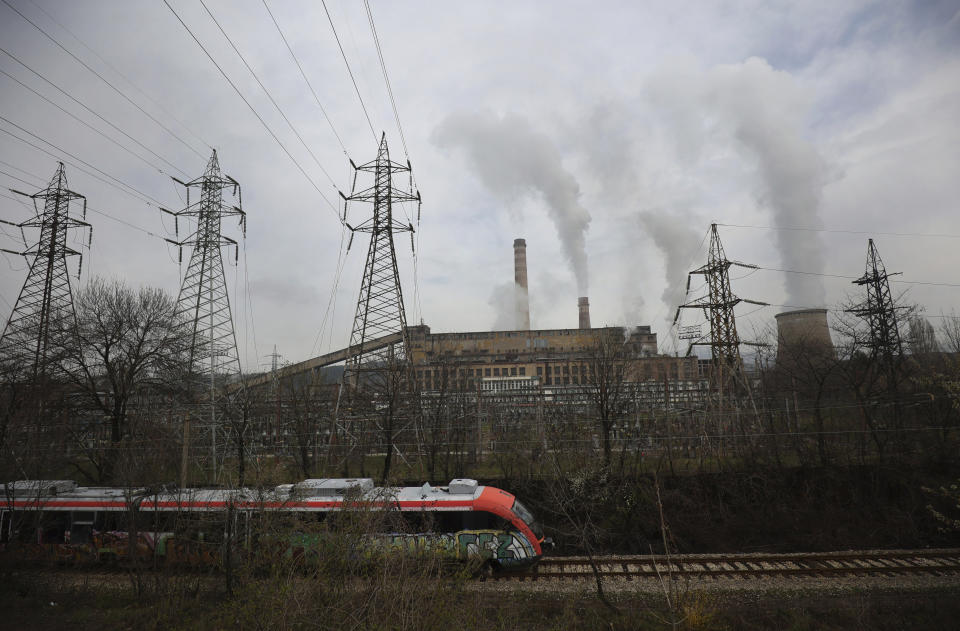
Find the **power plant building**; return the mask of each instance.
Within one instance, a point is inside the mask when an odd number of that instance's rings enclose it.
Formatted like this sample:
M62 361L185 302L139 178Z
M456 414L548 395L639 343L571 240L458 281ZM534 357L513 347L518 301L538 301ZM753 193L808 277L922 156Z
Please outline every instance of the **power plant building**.
M672 357L657 355L657 336L646 325L627 330L622 327L434 333L426 326L408 327L410 355L419 388L425 392L457 391L495 394L506 398L508 393L544 396L556 400L567 394L581 393L595 382L594 372L603 361L621 364L623 380L634 385L637 392L647 392L663 400L665 393L671 401L691 399L690 392L700 392L705 386L700 363L696 357Z

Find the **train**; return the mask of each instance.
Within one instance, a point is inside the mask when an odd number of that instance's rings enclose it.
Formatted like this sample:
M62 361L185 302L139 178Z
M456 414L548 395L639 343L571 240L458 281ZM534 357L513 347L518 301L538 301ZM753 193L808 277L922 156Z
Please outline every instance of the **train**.
M371 478L321 478L263 489L83 487L71 480L19 480L2 485L0 501L0 552L68 561L104 561L137 555L161 563L214 564L223 556L223 541L237 542L248 550L262 544L256 528L265 516L289 522L284 554L305 554L319 539L303 526L334 522L363 513L377 517L369 521L373 530L360 536L366 543L392 550L429 550L450 558L474 562L486 572L527 569L538 561L549 544L537 519L514 495L496 487L482 485L473 479L453 479L446 486L376 487Z

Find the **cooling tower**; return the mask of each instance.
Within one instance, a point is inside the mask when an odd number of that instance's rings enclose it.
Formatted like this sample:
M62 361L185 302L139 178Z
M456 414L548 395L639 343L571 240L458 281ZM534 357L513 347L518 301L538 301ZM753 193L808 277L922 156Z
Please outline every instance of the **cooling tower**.
M805 309L780 313L775 316L778 330L777 364L782 365L805 358L836 358L836 353L831 339L827 321L827 309Z
M587 329L591 328L590 320L589 303L588 297L579 297L578 300L579 322L579 329Z
M525 239L519 238L514 240L515 289L516 295L516 308L517 320L516 327L520 330L530 330L530 324L527 269L526 256L526 246Z

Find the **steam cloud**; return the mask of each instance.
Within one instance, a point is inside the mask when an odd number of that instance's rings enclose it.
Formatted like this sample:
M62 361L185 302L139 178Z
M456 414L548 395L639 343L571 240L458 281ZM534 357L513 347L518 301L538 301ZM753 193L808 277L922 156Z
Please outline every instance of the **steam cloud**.
M440 146L462 149L483 183L492 192L509 200L519 199L527 195L539 193L547 204L549 215L556 228L566 257L575 276L579 295L588 296L588 272L585 237L592 216L580 205L580 187L573 175L563 168L560 153L548 137L535 131L526 119L516 114L507 114L500 118L490 112L457 113L446 118L435 131L434 140Z
M685 302L686 282L690 254L696 246L701 235L683 221L664 212L651 210L640 213L640 223L666 258L665 269L667 284L662 294L662 302L669 307L675 307ZM666 317L668 321L672 321L674 313L671 308Z
M775 236L782 264L786 269L823 272L823 247L819 234L790 229L800 227L822 228L819 210L826 169L823 160L814 147L803 138L804 117L809 107L808 99L794 79L787 73L775 70L763 59L751 58L741 64L719 66L705 72L685 63L666 69L651 80L647 87L648 98L668 112L680 158L690 159L701 151L704 140L712 135L722 142L732 136L744 157L756 162L760 203L771 209L774 227L779 228ZM819 306L825 302L825 292L821 280L815 276L788 274L784 283L790 305Z
M512 282L495 286L488 301L489 305L494 309L495 317L491 330L498 331L521 329L526 311L529 307L528 302L528 292L520 286Z

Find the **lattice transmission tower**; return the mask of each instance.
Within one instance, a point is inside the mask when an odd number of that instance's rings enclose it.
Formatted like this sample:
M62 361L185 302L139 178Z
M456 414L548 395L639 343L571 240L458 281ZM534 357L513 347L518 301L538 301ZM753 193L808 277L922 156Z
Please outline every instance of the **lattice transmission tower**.
M404 224L393 217L393 203L420 201L419 193L413 193L412 183L407 191L395 188L392 177L399 173L411 173L409 162L405 165L391 161L385 134L383 134L376 159L359 166L350 161L355 170L351 194L343 197L345 201L344 220L351 233L350 243L356 232L369 233L371 237L350 339L351 356L345 366L344 381L348 388L362 389L376 380L384 365L391 362L405 362L407 358L407 345L406 316L396 256L395 233L415 232L411 222ZM373 216L354 227L347 223L347 205L351 201L372 203ZM359 172L372 173L375 179L371 187L356 191L356 177Z
M710 340L700 339L691 343L691 347L696 345L709 346L711 350L711 389L719 395L720 399L749 391L748 382L743 373L743 364L739 348L742 342L737 331L734 307L742 302L764 306L768 303L740 298L733 293L730 285L729 270L732 265L757 270L757 266L727 259L715 224L711 224L711 236L707 263L688 274L687 289L689 294L692 275L701 275L705 277L707 288L707 295L681 305L677 309L674 321L676 326L682 309L701 309L710 326Z
M179 291L175 309L175 320L189 376L189 385L198 398L208 394L211 449L215 468L219 428L217 408L227 382L240 376L241 370L228 292L224 273L222 247L234 246L235 262L238 258L238 242L221 233L223 218L238 217L242 235L246 237L246 215L242 208L240 185L232 177L221 174L217 154L214 149L203 175L189 182L172 178L187 189L187 206L179 211L162 210L175 218L175 233L179 238L179 220L184 217L195 218L197 228L184 240L166 240L180 248L180 262L184 245L192 248L191 257ZM224 190L230 190L236 204L227 204L224 199ZM199 199L190 203L190 189L200 189Z
M888 278L901 273L887 273L873 240L869 238L865 274L852 283L857 285L866 286L867 294L865 302L846 311L866 320L870 330L868 339L866 343L874 357L888 360L902 355L902 342L898 326L897 307L892 296Z
M369 233L371 237L350 338L349 357L346 361L336 413L338 420L337 432L348 440L358 441L359 435L350 424L340 421L377 396L383 396L389 390L395 396L398 376L404 381L408 379L409 355L407 324L396 254L395 233L410 232L412 249L414 228L410 220L405 224L394 217L393 204L417 201L419 211L420 195L413 190L411 163L402 164L391 161L385 133L383 133L377 156L374 160L358 166L351 161L355 171L350 196L341 194L344 200L344 223L351 231L349 249L356 232ZM373 215L354 227L347 223L348 202L365 202L373 205ZM373 174L373 185L357 191L357 174L361 172ZM409 173L409 187L404 191L394 186L394 175ZM350 407L344 411L344 402Z
M80 256L77 272L78 279L82 266L82 254L68 245L67 236L71 229L84 228L88 230L88 249L92 238L92 228L86 221L86 197L68 189L64 165L60 163L56 172L46 188L32 195L11 189L15 193L31 198L34 203L35 216L21 223L0 220L5 224L20 228L26 250L18 252L6 249L1 251L32 258L27 277L0 339L0 358L5 378L37 384L60 375L65 354L77 350L76 322L67 257ZM27 246L23 228L40 228L39 241L31 247ZM83 199L82 220L70 216L70 204ZM37 204L43 199L42 211Z

